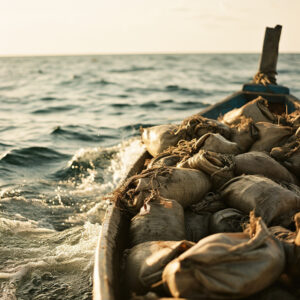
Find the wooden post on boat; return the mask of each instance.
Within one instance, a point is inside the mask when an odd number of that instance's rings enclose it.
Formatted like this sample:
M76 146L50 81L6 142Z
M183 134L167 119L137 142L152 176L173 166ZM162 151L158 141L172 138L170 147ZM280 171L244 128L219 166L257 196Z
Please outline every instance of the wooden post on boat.
M254 82L257 84L265 84L263 85L272 84L276 84L276 77L277 73L276 69L278 57L279 42L281 33L282 27L281 25L276 25L275 28L271 28L267 27L265 32L265 36L258 73L254 77Z

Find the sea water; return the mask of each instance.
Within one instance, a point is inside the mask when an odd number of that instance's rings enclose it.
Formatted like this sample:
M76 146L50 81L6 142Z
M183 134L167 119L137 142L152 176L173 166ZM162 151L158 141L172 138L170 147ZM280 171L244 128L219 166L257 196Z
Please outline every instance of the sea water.
M139 140L139 128L160 124L180 122L184 118L193 114L241 89L243 83L250 81L257 69L259 58L258 54L211 54L165 55L133 55L30 57L20 57L0 58L0 273L0 299L91 299L94 254L104 215L109 202L105 197L115 188L124 177L131 161L144 149ZM296 97L300 98L300 54L280 54L278 65L278 83L288 86Z

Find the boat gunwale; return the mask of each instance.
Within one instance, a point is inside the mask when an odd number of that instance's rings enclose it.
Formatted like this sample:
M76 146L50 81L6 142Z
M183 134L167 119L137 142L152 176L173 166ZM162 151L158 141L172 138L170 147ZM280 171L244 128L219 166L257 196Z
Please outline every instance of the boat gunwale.
M99 238L98 246L96 252L94 276L93 299L98 300L109 300L124 299L117 296L116 293L116 282L113 281L116 279L117 270L113 270L113 257L117 254L113 252L118 248L112 237L121 236L123 234L127 236L129 229L124 227L125 222L127 222L125 213L124 213L117 207L113 204L107 209ZM218 107L227 102L234 97L244 94L252 96L262 96L268 98L268 96L273 96L284 97L285 101L291 102L296 109L300 109L300 100L291 94L279 94L259 92L241 91L237 91L216 104L213 104L199 113L204 115L210 111L218 109ZM123 182L131 176L142 170L146 157L151 157L149 153L146 150L138 159L128 173ZM120 291L122 294L122 288L120 284L120 275L118 281Z

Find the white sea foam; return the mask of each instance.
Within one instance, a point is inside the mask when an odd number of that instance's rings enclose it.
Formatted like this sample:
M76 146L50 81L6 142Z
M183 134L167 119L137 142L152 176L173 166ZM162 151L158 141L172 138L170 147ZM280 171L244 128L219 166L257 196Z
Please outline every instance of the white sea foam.
M102 196L110 192L123 180L131 166L144 150L145 149L138 138L133 138L122 143L114 147L105 149L105 152L109 153L113 153L112 157L109 162L110 164L104 169L95 167L97 160L103 155L103 148L97 148L82 150L75 154L71 161L71 165L74 161L81 162L87 162L94 167L87 170L87 175L81 179L81 183L75 189L70 192L73 195L79 195L81 194L86 195L92 193L100 200ZM100 171L103 182L100 183L95 180L99 174Z
M53 233L54 231L50 229L42 227L39 227L39 222L32 220L21 221L17 220L13 220L4 218L0 218L0 232L3 233L7 233L9 232L13 234L25 233L29 234L33 233L36 234ZM23 219L25 219L24 216Z
M7 237L10 244L10 250L5 247L0 247L0 257L6 257L6 262L0 266L0 278L2 293L0 291L0 299L14 299L16 290L22 291L24 283L27 288L32 284L27 280L37 276L42 279L46 271L51 273L49 276L60 277L59 281L71 284L73 279L71 277L75 274L79 277L90 273L92 269L94 258L94 253L100 232L101 225L87 222L83 225L85 226L68 229L62 232L45 231L46 236L27 235L25 236L18 231L11 233L13 236ZM2 219L0 224L5 224L12 229L19 226L10 221L8 223ZM29 232L37 229L34 223L29 222L25 227L29 228Z
M71 223L81 223L85 221L88 221L92 223L102 223L105 211L110 204L110 201L104 197L115 189L125 177L131 166L145 149L137 137L128 141L126 141L116 146L105 150L114 153L106 169L97 168L89 170L87 175L81 179L81 183L70 191L70 195L78 197L91 198L94 205L86 211L85 206L87 205L82 205L82 209L84 212L69 217L68 221ZM87 161L91 158L95 161L102 155L104 149L98 148L99 149L94 148L93 150L89 149L85 152L80 149L81 157L77 152L76 157L77 161L84 159ZM101 173L104 182L97 182L98 173Z

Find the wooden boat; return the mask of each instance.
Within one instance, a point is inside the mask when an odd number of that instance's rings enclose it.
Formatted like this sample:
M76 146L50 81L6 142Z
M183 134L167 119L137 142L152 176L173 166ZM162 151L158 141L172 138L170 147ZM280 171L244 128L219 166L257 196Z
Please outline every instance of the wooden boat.
M96 252L94 272L94 279L93 296L95 300L121 300L129 299L129 291L122 283L122 278L120 269L123 251L128 247L128 240L130 220L126 216L120 209L113 205L108 208L105 216L99 241ZM300 101L295 97L289 93L289 88L274 84L263 85L250 83L251 84L244 84L242 90L231 95L219 103L212 105L201 112L202 116L209 118L216 119L220 116L235 108L239 108L248 102L255 99L260 96L268 100L269 106L279 113L287 112L290 113L297 109L300 109ZM265 61L266 52L270 52L268 40L268 31L271 28L267 28L264 44L260 67L260 71L264 71L263 65L268 64L270 71L270 65L276 68L279 38L277 35L277 54L274 48L274 40L271 46L273 53L273 58L270 63L269 55ZM140 172L144 166L145 160L152 157L146 150L132 165L125 179Z

